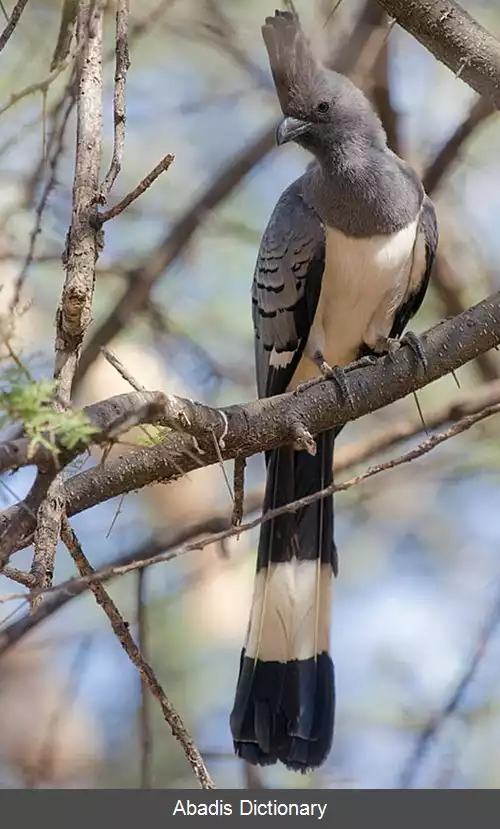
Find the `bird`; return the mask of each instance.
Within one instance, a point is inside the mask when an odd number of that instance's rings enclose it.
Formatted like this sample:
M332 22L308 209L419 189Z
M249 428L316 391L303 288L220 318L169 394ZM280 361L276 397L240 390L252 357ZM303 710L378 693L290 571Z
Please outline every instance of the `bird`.
M426 365L420 338L404 330L421 305L426 292L438 244L438 228L435 209L414 169L389 148L383 125L366 95L347 77L325 67L316 57L295 11L276 11L261 28L283 117L276 131L277 145L295 142L312 156L303 174L287 187L276 204L261 240L252 285L252 308L257 386L259 398L299 391L318 378L335 378L342 390L345 366L391 354L405 341ZM322 765L331 752L335 718L335 672L330 650L333 586L338 570L332 495L327 495L292 512L285 512L261 524L253 596L230 722L235 754L252 765L266 766L280 762L291 771L308 772ZM332 486L334 444L342 425L317 435L315 455L294 444L266 452L266 486L262 514Z

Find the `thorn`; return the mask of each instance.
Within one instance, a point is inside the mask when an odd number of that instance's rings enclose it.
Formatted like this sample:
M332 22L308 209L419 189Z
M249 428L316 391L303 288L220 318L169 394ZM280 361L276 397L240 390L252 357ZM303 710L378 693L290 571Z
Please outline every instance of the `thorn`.
M455 74L455 78L459 79L463 71L470 62L468 58L467 58L462 61L461 62L459 67L456 73Z
M219 465L222 471L225 482L232 502L234 501L234 497L227 473L224 464L223 458L221 452L221 440L222 442L222 448L224 448L224 444L222 438L218 440L216 437L215 433L212 429L212 435L214 446L218 460Z
M457 375L455 371L453 369L452 372L451 372L456 384L458 389L461 389L461 385Z
M195 436L191 434L191 438L194 445L195 451L199 453L200 455L204 455L205 451L201 448Z
M418 397L416 393L417 392L413 392L414 399L416 404L420 419L427 437L428 435L429 437L430 433L425 422L425 421Z

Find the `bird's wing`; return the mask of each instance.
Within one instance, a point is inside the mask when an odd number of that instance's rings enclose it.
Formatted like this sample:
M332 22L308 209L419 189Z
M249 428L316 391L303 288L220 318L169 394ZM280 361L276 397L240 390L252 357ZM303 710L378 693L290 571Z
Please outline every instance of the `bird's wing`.
M323 226L316 212L305 203L301 194L301 179L286 190L278 201L262 239L255 270L252 288L252 311L255 333L255 352L258 393L261 398L283 393L290 382L304 350L318 302L325 263L325 234Z
M438 244L438 224L433 204L428 197L424 196L420 213L415 246L422 244L425 250L424 263L424 269L421 280L416 289L407 296L404 302L395 315L390 337L399 337L412 317L417 313L422 303L427 290Z

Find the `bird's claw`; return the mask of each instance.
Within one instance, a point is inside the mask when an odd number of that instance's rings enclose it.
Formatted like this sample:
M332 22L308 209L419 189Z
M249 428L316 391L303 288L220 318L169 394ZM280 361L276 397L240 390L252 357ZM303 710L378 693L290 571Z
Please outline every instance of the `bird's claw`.
M423 348L422 339L413 332L411 331L407 331L400 340L400 343L408 346L413 352L418 361L422 366L425 373L427 373L428 365L428 361Z
M364 355L355 361L349 364L344 370L345 373L349 373L358 369L364 368L376 364L378 361L378 357L374 355Z
M347 383L345 370L339 366L331 366L320 356L317 360L318 367L322 375L324 380L332 380L336 385L340 393L342 401L348 404L351 410L354 410L354 402Z
M386 355L392 362L396 353L402 346L407 345L412 351L418 362L423 368L426 373L428 365L427 357L424 352L421 340L414 332L408 331L399 339L389 337L381 339L373 350L377 355Z

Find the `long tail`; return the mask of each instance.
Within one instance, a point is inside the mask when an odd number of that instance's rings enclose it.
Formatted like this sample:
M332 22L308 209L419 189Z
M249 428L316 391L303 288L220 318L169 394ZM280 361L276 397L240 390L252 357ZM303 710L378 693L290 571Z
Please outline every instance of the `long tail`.
M252 764L267 765L280 760L290 769L304 771L321 765L329 754L333 736L335 700L334 667L329 652L333 576L337 571L337 558L333 535L333 497L327 497L292 513L285 514L261 525L254 593L246 644L242 651L239 676L230 722L236 754ZM270 453L267 458L267 480L264 511L278 507L324 488L333 482L333 449L336 433L333 429L318 436L316 456L285 447Z

